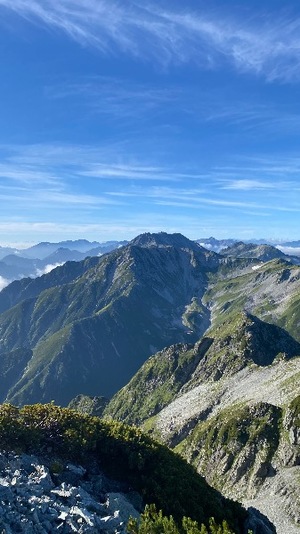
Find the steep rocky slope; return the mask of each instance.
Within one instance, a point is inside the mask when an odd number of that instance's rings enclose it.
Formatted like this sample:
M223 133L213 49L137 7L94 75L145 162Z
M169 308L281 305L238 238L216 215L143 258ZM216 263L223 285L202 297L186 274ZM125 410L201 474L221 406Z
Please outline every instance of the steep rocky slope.
M248 313L243 312L236 315L234 320L229 323L225 322L208 330L202 338L194 345L175 345L163 350L147 360L131 381L114 396L105 411L113 417L131 423L140 424L165 408L164 416L160 418L167 429L168 419L165 415L170 406L174 407L178 402L178 416L181 424L192 415L198 418L200 411L206 418L208 410L212 411L214 406L222 406L228 405L227 396L231 395L233 401L260 397L256 387L242 387L249 381L264 383L271 379L267 392L265 385L261 392L271 397L271 392L279 397L276 403L280 404L280 389L288 386L289 375L293 377L299 364L300 344L281 328L260 320ZM295 387L291 379L290 394L295 396ZM194 396L198 394L199 400L188 401L189 396ZM175 431L174 419L171 425ZM186 409L182 408L186 401ZM281 386L280 375L283 381ZM272 379L274 383L272 391ZM289 398L287 392L285 398Z
M238 272L234 267L234 263L222 263L217 274L213 274L210 279L211 283L203 299L204 305L208 307L211 313L212 324L222 323L226 319L229 323L236 313L245 310L266 321L281 326L297 339L300 339L299 335L300 273L300 268L284 260L279 259L263 263L252 264L247 271Z
M109 396L118 390L137 370L147 357L158 350L175 342L195 341L209 325L209 312L201 301L207 285L207 273L217 269L219 257L178 234L171 235L163 234L146 234L132 241L130 245L99 258L91 258L83 262L69 263L36 280L27 279L11 284L0 295L0 352L8 361L17 350L22 353L23 368L20 362L15 373L15 381L2 388L1 398L19 404L30 402L55 400L61 404L66 404L78 393Z
M203 474L212 485L228 495L257 508L275 522L278 534L295 534L299 529L300 518L298 514L299 474L299 437L300 353L300 344L280 327L266 323L247 313L243 312L211 328L200 341L193 345L176 345L159 353L148 360L133 379L112 399L104 412L106 416L141 425L147 431L179 452ZM279 501L283 491L286 497L275 505L270 506L270 494L274 493L274 502Z

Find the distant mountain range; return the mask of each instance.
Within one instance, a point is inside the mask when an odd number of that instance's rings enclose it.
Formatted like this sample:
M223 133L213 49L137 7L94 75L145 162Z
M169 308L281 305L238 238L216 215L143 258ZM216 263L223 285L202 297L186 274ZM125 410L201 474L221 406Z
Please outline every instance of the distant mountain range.
M298 288L298 268L283 253L268 245L248 245L237 243L226 249L224 256L208 250L179 234L142 234L128 244L102 256L89 257L81 261L69 261L39 277L15 280L0 292L0 372L2 376L1 400L20 403L55 400L64 405L79 393L110 396L125 384L151 354L174 343L195 343L211 324L211 307L218 306L217 321L225 313L228 320L243 309L286 328L294 337L298 335L298 318L292 312ZM212 297L216 287L218 298ZM232 289L228 298L228 285ZM241 274L244 285L240 285Z
M300 240L292 241L284 242L286 241L278 241L266 239L253 239L251 240L245 240L242 242L246 244L261 245L270 245L281 250L287 254L300 255ZM241 242L241 240L235 239L226 239L220 240L213 237L207 238L201 238L196 240L200 245L216 252L220 252L224 249L233 245L238 242Z
M68 261L79 261L91 256L99 256L127 244L127 241L109 241L104 243L92 242L85 240L78 240L74 241L64 241L57 243L50 243L46 242L38 244L26 249L11 249L7 247L0 247L0 279L2 278L2 283L0 282L0 290L11 281L27 277L34 278L48 272L54 268Z
M0 247L0 290L14 280L18 280L27 277L35 278L49 272L54 268L68 261L80 261L88 257L95 256L100 256L117 248L127 245L128 241L91 242L84 239L79 240L69 240L56 243L42 242L26 249L19 249L7 247ZM233 239L221 240L210 237L211 238L199 239L194 242L209 250L227 255L243 257L247 249L242 250L241 245L248 246L248 257L255 257L255 253L259 256L259 245L270 245L269 253L274 257L285 257L281 255L276 256L278 250L282 251L283 254L293 256L297 263L297 257L300 256L300 241L295 241L279 244L275 246L266 240L256 240L250 243L248 242L243 243ZM239 243L240 249L236 248ZM254 251L256 246L257 252Z

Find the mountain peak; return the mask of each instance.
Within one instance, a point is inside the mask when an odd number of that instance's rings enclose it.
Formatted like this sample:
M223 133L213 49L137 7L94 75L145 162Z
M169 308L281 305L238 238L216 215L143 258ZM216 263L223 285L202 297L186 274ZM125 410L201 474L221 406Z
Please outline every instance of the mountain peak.
M242 355L242 360L245 358L261 366L271 365L276 357L280 355L286 359L288 359L300 353L300 344L284 329L276 325L264 321L244 310L236 315L235 320L231 322L231 328L229 333L227 321L218 327L216 332L219 346L228 348L231 356L234 353Z
M190 240L181 234L177 233L170 234L165 232L151 233L147 232L139 235L130 242L130 245L138 246L147 248L154 247L167 247L172 246L176 248L182 248L195 249L199 250L200 246L195 243L194 241Z
M285 254L275 247L271 245L265 244L250 243L246 243L239 241L235 243L222 250L222 256L228 256L248 258L255 258L262 261L268 261L279 258L286 258Z

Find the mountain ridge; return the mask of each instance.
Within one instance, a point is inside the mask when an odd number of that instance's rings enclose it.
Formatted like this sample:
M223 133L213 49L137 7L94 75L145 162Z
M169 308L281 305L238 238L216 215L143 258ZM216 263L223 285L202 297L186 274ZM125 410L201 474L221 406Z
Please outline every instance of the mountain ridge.
M76 263L67 263L38 279L15 282L0 292L0 335L2 339L2 351L11 351L21 347L33 349L33 357L22 378L6 395L10 402L25 402L26 392L32 391L27 401L56 399L65 404L78 393L96 394L102 384L104 396L109 396L126 382L150 354L170 343L197 339L207 325L207 312L200 302L207 283L207 272L217 267L218 256L203 249L183 239L178 246L149 247L147 238L143 246L137 246L136 241L99 258L92 258ZM71 363L77 360L82 369L86 367L83 356L86 352L91 370L78 373L74 379L77 384L81 376L82 390L73 390L67 399L67 389L55 387L55 378L61 385L69 373L73 376ZM20 338L10 326L18 321L24 324ZM119 370L118 374L112 373L115 365ZM107 365L110 370L110 380L107 369ZM196 313L197 321L192 320ZM136 349L132 355L132 346ZM27 322L25 327L24 316Z
M227 361L222 363L211 332L221 329L212 327L196 345L175 345L150 358L126 386L115 395L103 411L104 417L117 419L140 426L148 433L169 446L182 455L215 487L248 506L255 506L275 523L278 534L294 534L298 533L299 513L298 490L299 486L300 406L300 359L299 344L283 332L281 337L272 325L265 325L243 312L235 327L239 338L233 345L234 331L229 341L228 336L229 325L225 326L223 337L228 348ZM273 335L279 351L277 358L267 356L267 360L261 365L250 361L246 343L249 318L252 328L259 329L256 333L256 340L264 339L266 344L259 348L266 354L270 339L262 335L264 330ZM291 354L282 354L282 350L290 343ZM245 352L241 362L241 350ZM286 496L282 502L282 492ZM244 324L241 328L241 318Z

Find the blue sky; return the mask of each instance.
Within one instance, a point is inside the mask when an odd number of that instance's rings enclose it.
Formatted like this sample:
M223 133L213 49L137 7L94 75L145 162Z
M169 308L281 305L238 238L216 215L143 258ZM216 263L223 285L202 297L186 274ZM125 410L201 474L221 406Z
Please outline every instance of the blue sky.
M300 180L300 2L208 0L165 1L95 0L0 0L0 45L1 61L0 106L0 244L86 238L92 240L129 239L144 231L178 231L191 238L214 237L299 239Z

